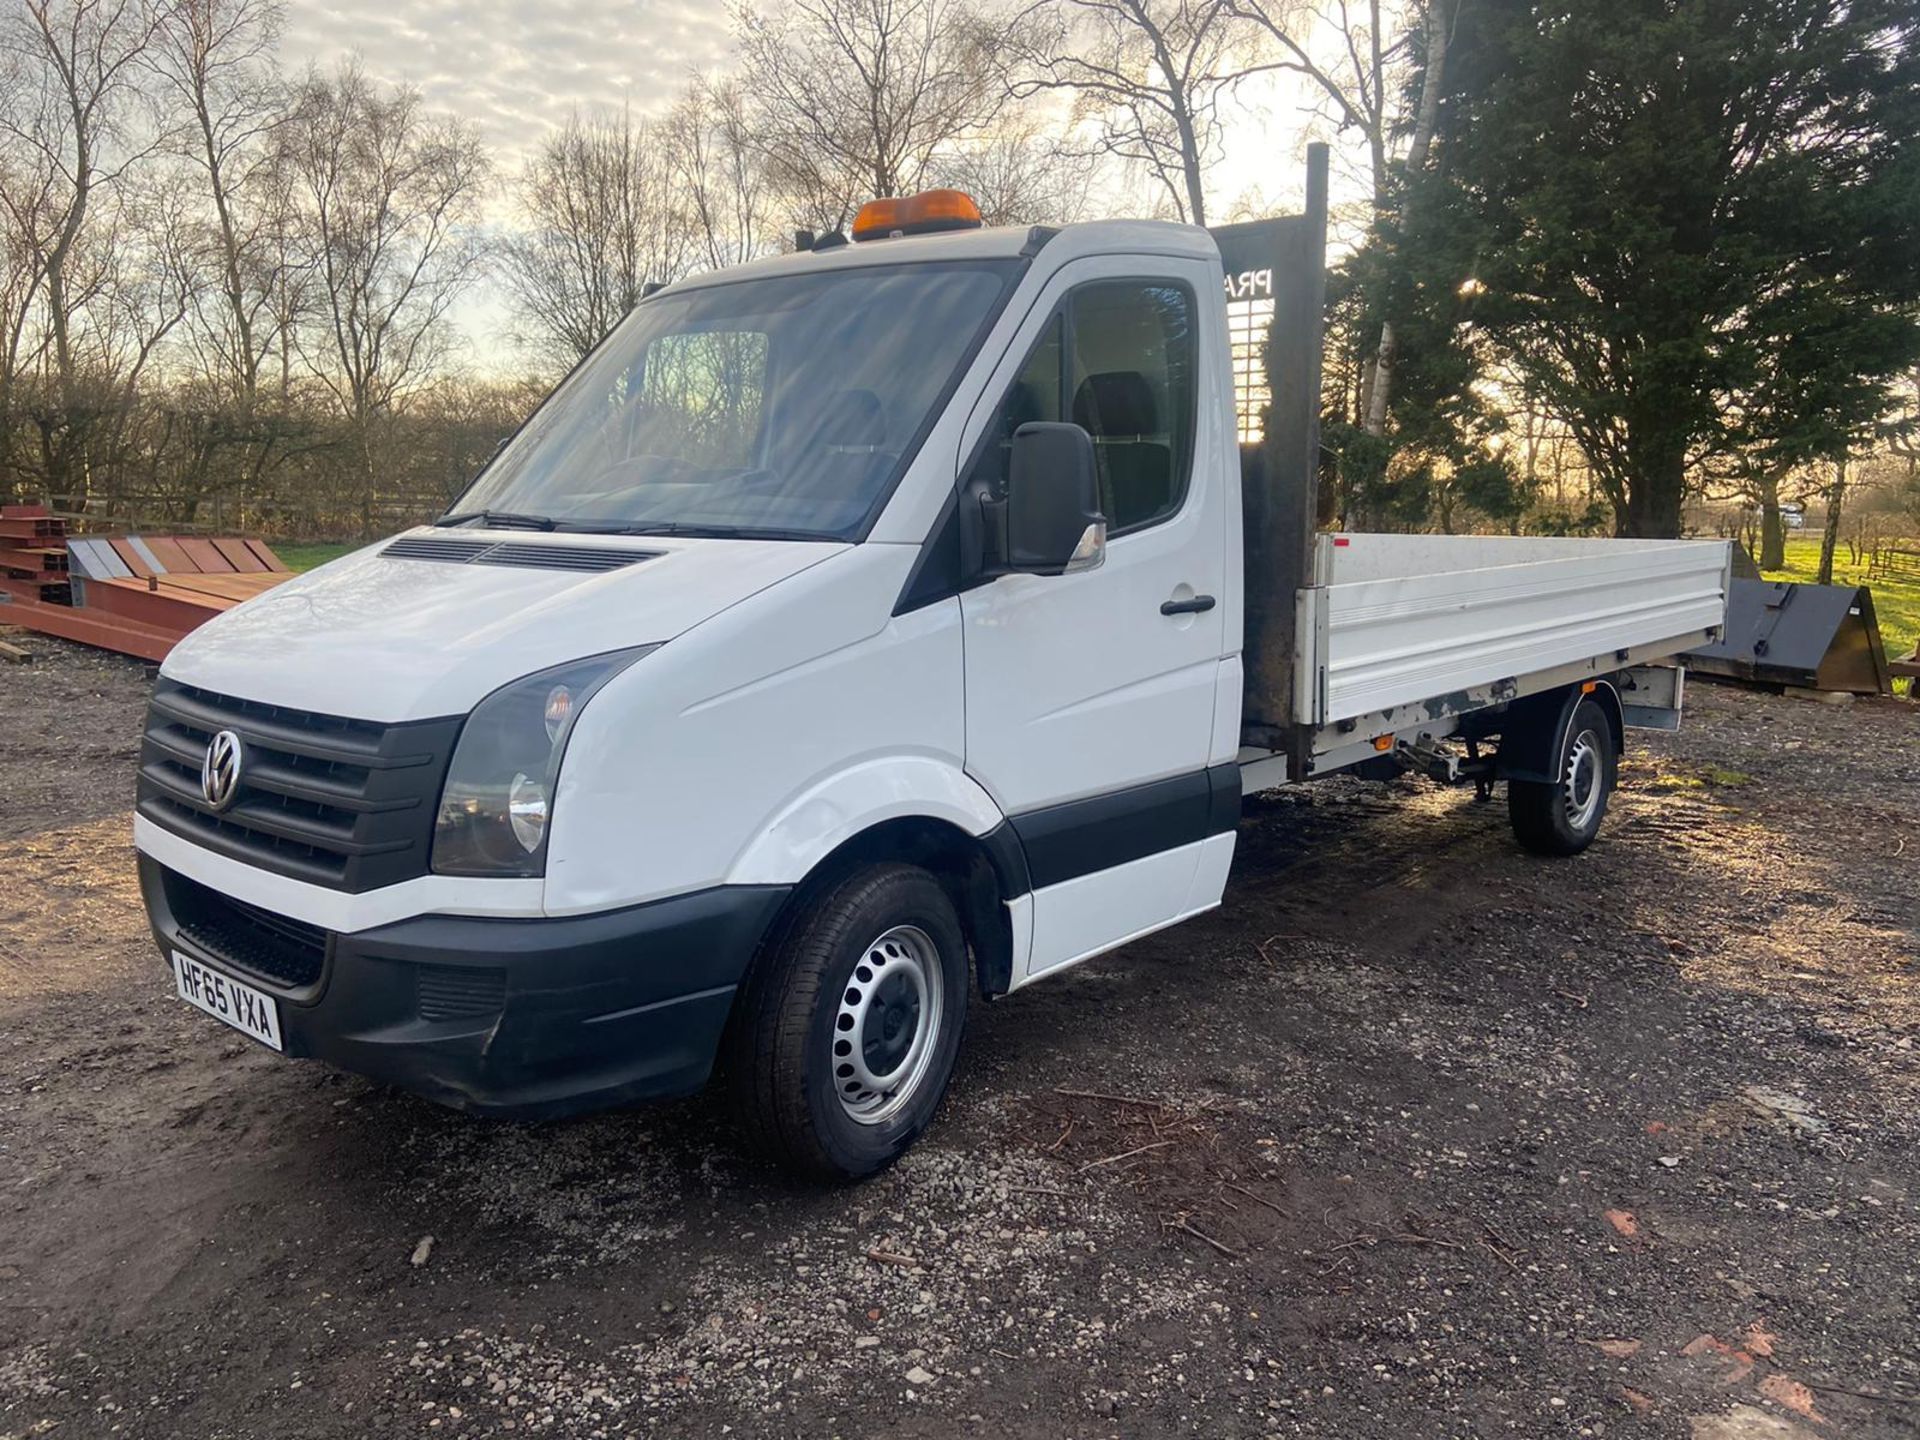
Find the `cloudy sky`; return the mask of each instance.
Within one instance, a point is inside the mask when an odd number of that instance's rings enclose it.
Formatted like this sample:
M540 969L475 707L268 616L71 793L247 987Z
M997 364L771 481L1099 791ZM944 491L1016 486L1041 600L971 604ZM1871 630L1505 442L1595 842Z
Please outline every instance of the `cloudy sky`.
M528 151L575 107L631 107L639 115L664 110L692 74L724 68L731 48L727 6L717 0L292 0L286 0L280 59L289 71L313 62L327 68L356 51L379 81L411 83L436 107L459 113L477 126L507 181ZM1273 82L1247 86L1229 122L1224 161L1210 173L1211 204L1224 213L1251 203L1253 213L1294 206L1300 197L1305 116L1298 92ZM496 283L487 280L456 310L456 319L470 341L470 356L481 369L497 373L516 369L522 356L511 341L512 318ZM1118 212L1137 212L1138 197L1115 195L1102 203Z
M663 109L692 74L724 67L730 57L727 6L719 0L623 0L375 0L287 0L281 56L291 69L315 61L326 67L356 50L376 77L413 84L433 103L473 120L505 170L577 105L613 107L629 103L638 114ZM1292 198L1301 122L1296 99L1277 84L1244 86L1243 104L1230 118L1227 155L1216 179L1217 198L1228 203L1253 191L1267 198Z
M522 157L578 105L590 108L628 105L641 114L664 110L693 73L723 66L730 46L725 4L683 0L286 0L280 55L288 71L312 62L327 68L357 51L371 75L386 83L410 83L435 107L458 113L476 125L505 181L518 169ZM512 316L496 281L487 278L455 310L454 319L467 338L469 359L484 373L510 373L522 367L526 353L514 342ZM494 203L504 204L504 185Z
M314 60L325 66L356 50L376 77L413 84L432 102L471 119L506 167L578 103L616 106L626 101L639 113L663 107L694 71L711 69L724 61L729 40L725 6L688 0L371 0L287 0L281 55L292 69Z

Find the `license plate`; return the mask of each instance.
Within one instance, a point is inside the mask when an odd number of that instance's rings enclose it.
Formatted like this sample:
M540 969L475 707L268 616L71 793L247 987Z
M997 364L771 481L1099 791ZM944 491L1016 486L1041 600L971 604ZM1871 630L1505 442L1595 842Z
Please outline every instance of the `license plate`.
M172 954L179 997L277 1051L283 1050L277 1003L274 998L202 963L175 949Z

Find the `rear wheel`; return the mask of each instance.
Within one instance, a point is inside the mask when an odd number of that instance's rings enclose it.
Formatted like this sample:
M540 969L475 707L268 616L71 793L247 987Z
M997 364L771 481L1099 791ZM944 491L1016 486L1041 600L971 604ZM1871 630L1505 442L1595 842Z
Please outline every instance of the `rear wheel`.
M942 1099L954 1066L967 1006L967 947L953 904L935 877L913 866L883 864L860 867L826 886L785 921L754 969L730 1033L727 1063L732 1103L751 1142L787 1167L821 1179L854 1179L873 1173L895 1160L927 1126Z
M1518 840L1527 849L1544 855L1569 856L1583 851L1598 834L1617 775L1617 759L1611 726L1603 709L1592 700L1583 700L1576 708L1559 746L1555 782L1512 780L1508 785L1510 819Z

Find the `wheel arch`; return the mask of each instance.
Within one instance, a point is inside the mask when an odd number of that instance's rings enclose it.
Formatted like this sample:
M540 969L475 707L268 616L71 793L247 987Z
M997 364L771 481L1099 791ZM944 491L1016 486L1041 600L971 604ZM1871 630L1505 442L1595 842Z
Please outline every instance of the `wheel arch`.
M1014 955L1013 920L1005 901L1027 891L1025 858L1011 826L1003 823L985 835L975 836L948 821L926 816L903 816L880 821L852 836L820 860L789 901L790 905L804 904L807 895L860 864L882 862L909 863L930 872L948 893L973 954L976 986L983 998L1004 995L1010 990Z
M1615 684L1611 678L1595 682L1595 689L1585 697L1596 701L1601 707L1608 720L1616 760L1625 754L1625 735L1624 706Z
M942 756L909 753L870 756L815 777L783 801L747 838L726 872L725 883L796 885L814 872L821 863L866 832L896 820L938 822L971 837L984 835L1002 824L1005 818L991 796L952 760Z
M1615 756L1624 754L1625 733L1623 704L1610 676L1528 696L1509 707L1500 730L1500 743L1496 759L1499 779L1557 783L1559 760L1576 709L1588 698L1598 703L1607 719Z
M855 864L891 860L920 865L934 874L948 890L975 958L979 992L987 998L1008 993L1016 951L1014 921L1006 902L1031 891L1023 848L994 799L950 759L924 753L874 756L820 778L788 801L743 850L726 877L729 884L780 884L794 888L768 935L780 935L786 918L808 902L817 890Z

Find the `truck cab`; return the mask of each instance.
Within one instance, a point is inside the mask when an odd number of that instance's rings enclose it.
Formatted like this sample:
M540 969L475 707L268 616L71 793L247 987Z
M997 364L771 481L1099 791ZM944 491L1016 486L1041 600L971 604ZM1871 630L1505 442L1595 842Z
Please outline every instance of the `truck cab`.
M970 1000L995 997L1221 903L1246 771L1264 784L1305 777L1338 753L1413 763L1449 735L1492 735L1485 713L1537 714L1515 783L1547 787L1568 818L1573 716L1595 750L1580 803L1604 804L1623 706L1578 686L1661 648L1604 635L1538 685L1466 687L1456 708L1315 717L1294 600L1314 561L1311 524L1242 503L1245 439L1220 241L1197 227L1124 220L1045 229L982 229L949 191L864 211L853 238L683 281L649 296L546 401L446 516L320 568L212 621L175 649L158 678L141 760L136 832L143 895L179 995L286 1055L319 1059L470 1111L535 1117L691 1091L720 1071L750 1137L800 1171L855 1178L890 1162L925 1128L946 1088ZM1248 555L1261 567L1252 610L1290 656L1286 696L1248 687ZM1244 725L1247 694L1290 713ZM1717 623L1702 599L1685 633Z

